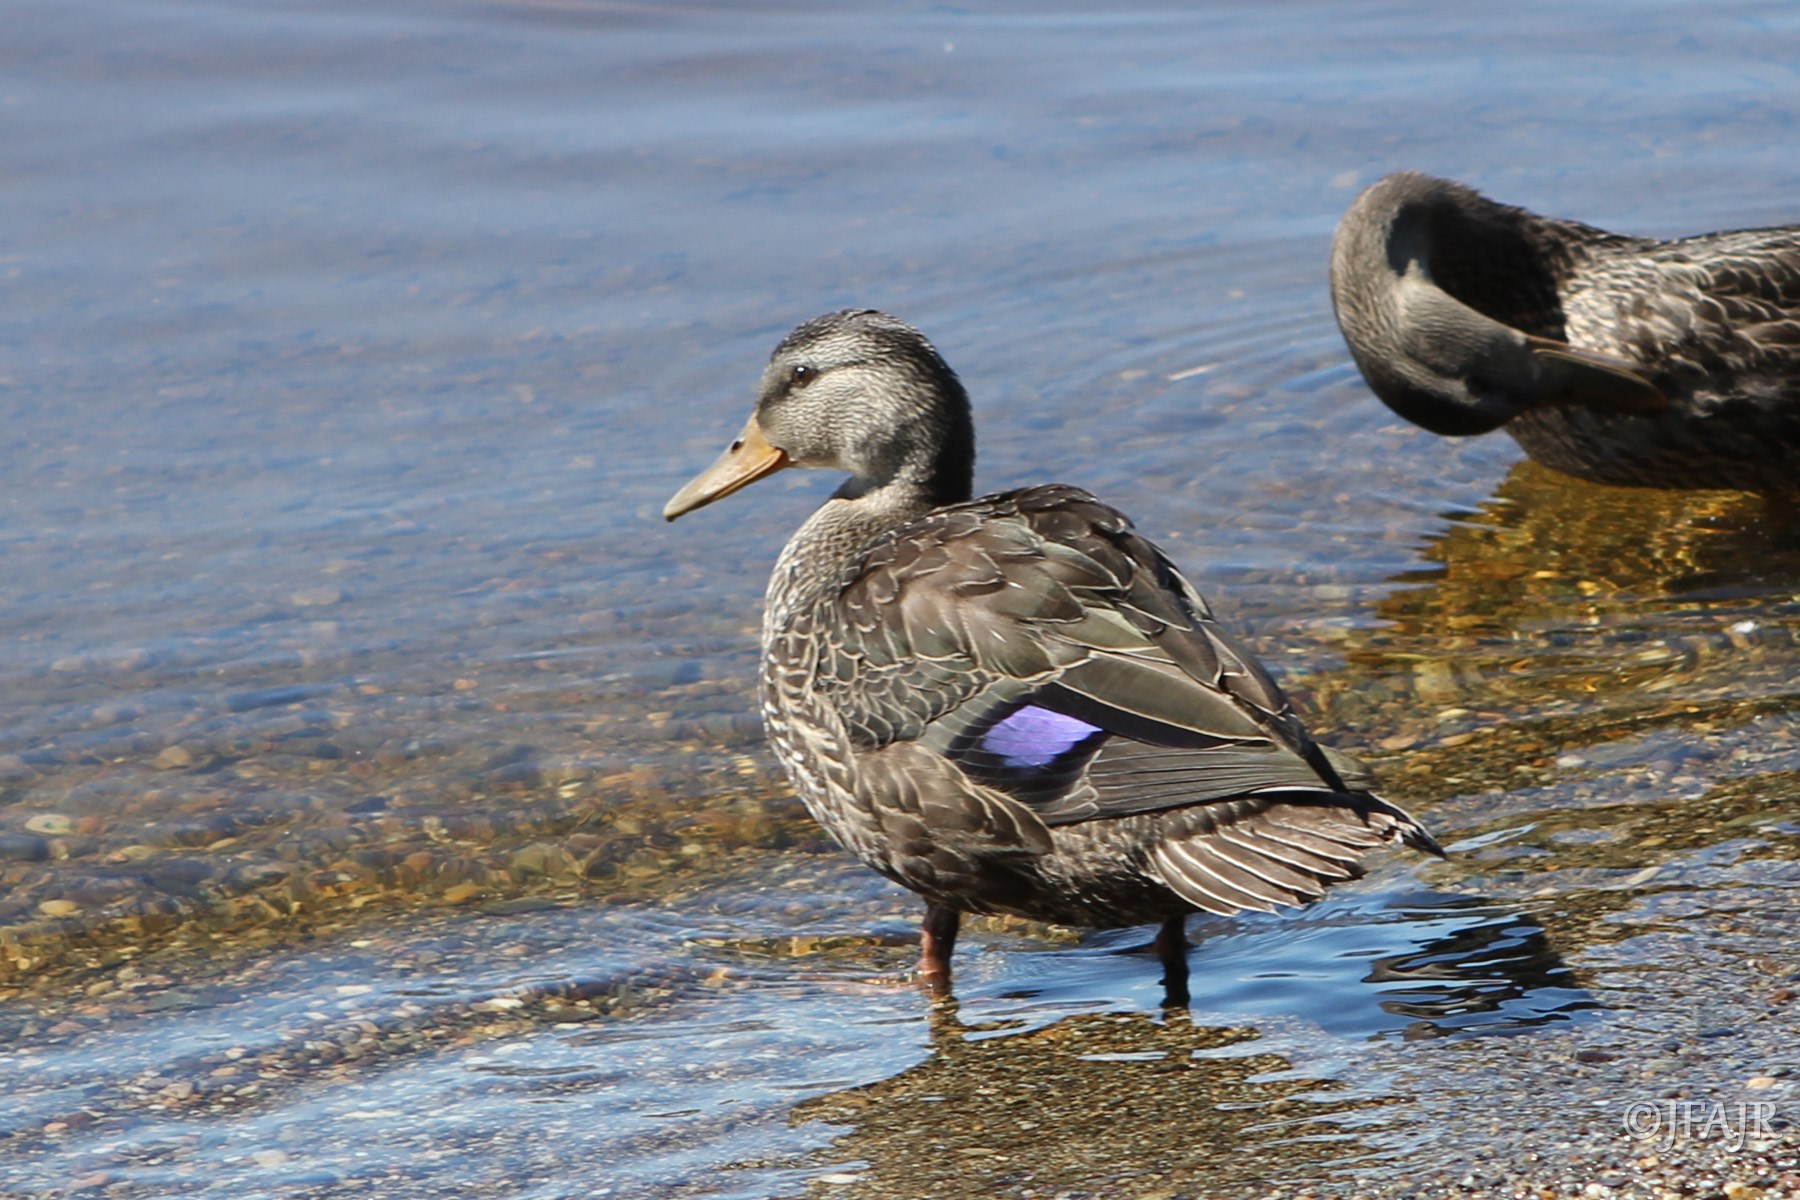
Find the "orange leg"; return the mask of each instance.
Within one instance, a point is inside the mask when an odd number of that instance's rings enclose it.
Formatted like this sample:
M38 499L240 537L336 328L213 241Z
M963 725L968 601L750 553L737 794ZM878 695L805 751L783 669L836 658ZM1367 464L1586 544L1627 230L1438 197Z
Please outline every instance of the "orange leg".
M921 930L921 948L918 971L921 977L934 994L947 995L950 988L951 969L950 964L959 929L960 911L928 902Z

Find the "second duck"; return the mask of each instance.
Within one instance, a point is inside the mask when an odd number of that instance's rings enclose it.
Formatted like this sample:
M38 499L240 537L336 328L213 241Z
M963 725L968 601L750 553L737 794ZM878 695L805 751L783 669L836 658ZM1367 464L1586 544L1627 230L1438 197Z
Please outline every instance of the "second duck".
M1503 427L1535 460L1578 476L1612 484L1783 492L1800 491L1800 228L1783 227L1704 234L1670 241L1624 236L1498 203L1457 182L1404 171L1376 182L1355 201L1336 231L1331 264L1332 295L1340 328L1370 388L1396 413L1435 433L1464 436Z

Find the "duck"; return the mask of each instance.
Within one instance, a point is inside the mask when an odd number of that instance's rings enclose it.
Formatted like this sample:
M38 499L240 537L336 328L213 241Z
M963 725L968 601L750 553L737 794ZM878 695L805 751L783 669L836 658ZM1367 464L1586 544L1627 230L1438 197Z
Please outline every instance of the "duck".
M1294 907L1320 897L1328 885L1361 875L1368 855L1390 844L1443 853L1415 818L1378 795L1365 765L1314 741L1280 688L1167 557L1121 513L1076 486L1048 484L974 497L975 442L970 402L960 379L918 329L878 310L842 310L801 323L772 352L750 420L717 460L678 491L662 511L672 521L789 467L842 471L847 477L786 543L771 572L761 625L760 703L769 743L805 806L825 831L866 865L925 899L917 976L935 991L948 991L951 955L964 914L1002 914L1090 929L1159 924L1154 943L1172 996L1186 995L1186 917Z
M1791 493L1800 488L1800 226L1707 233L1668 241L1618 234L1493 201L1463 183L1414 172L1397 172L1360 193L1336 228L1329 285L1338 326L1367 385L1394 413L1436 434L1462 437L1504 428L1532 459L1565 473L1608 485Z

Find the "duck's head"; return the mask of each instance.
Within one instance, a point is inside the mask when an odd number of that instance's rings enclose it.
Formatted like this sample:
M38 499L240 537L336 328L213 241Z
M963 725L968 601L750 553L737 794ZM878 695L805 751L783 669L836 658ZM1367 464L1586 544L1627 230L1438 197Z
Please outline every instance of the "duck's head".
M1521 209L1501 205L1458 183L1403 171L1379 181L1359 196L1340 223L1332 245L1331 288L1336 320L1370 389L1397 414L1435 433L1459 437L1493 430L1531 409L1551 404L1628 412L1656 411L1668 403L1638 363L1564 341L1555 280L1542 248L1525 232L1533 217ZM1490 314L1523 311L1557 337L1528 332ZM1444 281L1453 275L1460 283L1455 293Z
M835 495L851 500L880 492L923 508L965 500L970 494L974 446L968 400L960 381L926 338L907 323L875 310L844 310L802 323L777 346L763 375L755 409L740 435L711 466L687 484L666 505L662 514L670 521L789 466L843 470L851 476Z

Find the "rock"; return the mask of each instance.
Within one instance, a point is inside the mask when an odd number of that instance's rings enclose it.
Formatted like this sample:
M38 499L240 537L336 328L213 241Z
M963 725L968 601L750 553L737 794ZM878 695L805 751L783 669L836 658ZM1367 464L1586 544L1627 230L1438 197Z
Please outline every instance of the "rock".
M480 1001L471 1006L473 1011L485 1013L502 1012L518 1009L524 1007L524 1001L514 996L499 996Z
M49 857L49 844L42 838L23 834L7 833L0 833L0 862L11 861L40 862Z
M156 769L163 770L181 769L191 766L195 760L193 753L184 747L177 745L173 745L165 748L157 755L152 764Z
M461 905L469 902L482 894L482 889L479 885L472 883L461 883L448 888L442 893L442 898L445 903L453 905Z

